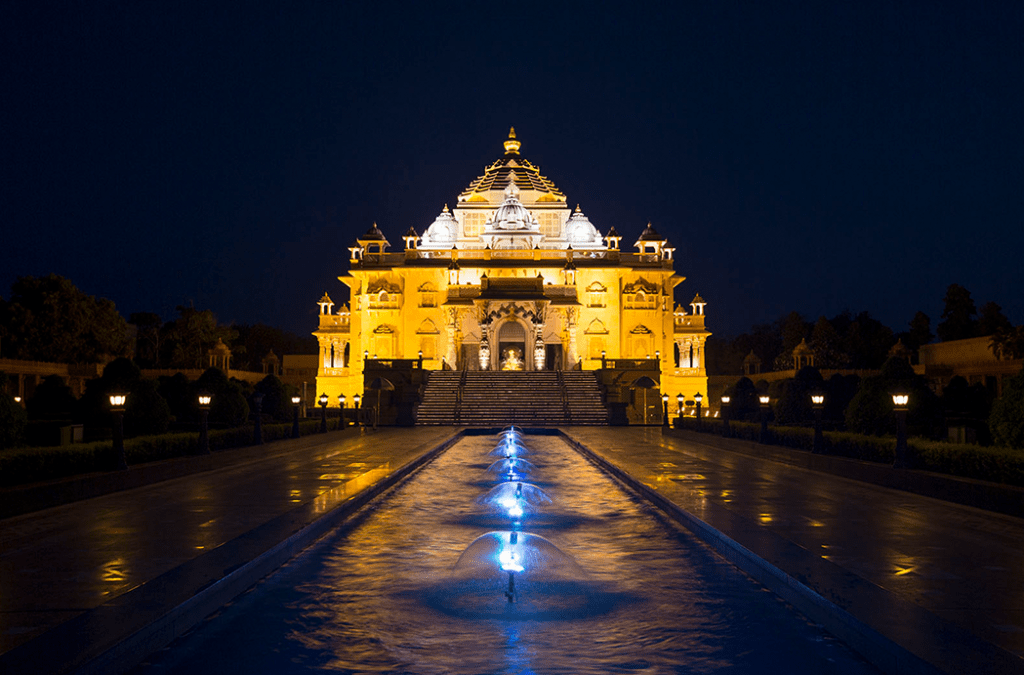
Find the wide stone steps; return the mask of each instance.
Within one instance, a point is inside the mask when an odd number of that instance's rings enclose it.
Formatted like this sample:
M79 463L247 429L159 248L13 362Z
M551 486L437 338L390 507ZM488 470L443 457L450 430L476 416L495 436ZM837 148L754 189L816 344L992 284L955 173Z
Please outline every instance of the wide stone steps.
M501 426L511 423L533 426L546 426L576 424L587 425L607 425L608 415L594 374L580 371L561 372L553 371L515 372L495 371L435 371L430 374L417 415L417 425Z

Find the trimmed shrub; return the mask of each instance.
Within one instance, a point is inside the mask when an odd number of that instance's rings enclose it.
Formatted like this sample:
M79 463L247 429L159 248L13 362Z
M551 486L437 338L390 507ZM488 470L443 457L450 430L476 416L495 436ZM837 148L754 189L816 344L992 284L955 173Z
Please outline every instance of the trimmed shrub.
M1007 379L1004 385L1002 397L996 400L993 404L989 419L989 425L994 442L999 445L1019 449L1024 449L1024 368L1020 373Z
M158 393L157 384L154 380L142 379L135 383L128 398L124 419L125 433L129 436L163 434L167 432L171 419L171 415L169 406L165 399Z
M33 394L26 402L26 409L30 419L35 420L71 420L77 402L70 388L65 383L62 377L58 375L51 375L44 378L42 382L37 386Z
M35 448L13 448L0 451L0 485L7 486L56 479L92 472L109 470L113 463L113 445L108 441L57 447ZM126 439L125 452L129 465L133 465L194 454L198 447L198 433L177 433ZM253 436L253 427L247 426L208 432L211 449L216 451L251 445ZM266 425L262 431L266 440L290 439L292 428L291 424ZM300 434L304 436L319 433L319 420L300 421ZM329 421L329 429L338 429L337 419Z
M23 443L27 421L27 415L25 409L8 394L4 388L4 382L0 381L0 448L7 448L14 447ZM5 380L7 376L3 376L0 380Z
M910 438L908 442L908 458L911 468L969 478L1024 487L1024 452L1003 448L995 448L966 444L954 444L921 438ZM895 457L895 438L843 432L827 432L823 434L824 443L823 454L871 462L891 464ZM805 427L787 427L771 425L769 429L769 443L809 451L813 445L813 430ZM730 437L755 442L759 439L760 425L742 422L731 422ZM699 428L694 418L680 418L676 428L719 434L722 424L702 424Z

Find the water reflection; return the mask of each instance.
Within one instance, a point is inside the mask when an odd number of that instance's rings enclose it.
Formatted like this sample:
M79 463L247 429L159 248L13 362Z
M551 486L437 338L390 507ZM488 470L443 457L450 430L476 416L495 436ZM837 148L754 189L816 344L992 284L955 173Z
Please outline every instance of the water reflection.
M555 437L529 437L535 474L544 478L546 501L519 535L545 555L565 554L555 567L563 572L516 584L516 603L506 602L501 575L460 575L459 561L482 560L510 542L508 529L496 528L480 480L497 437L467 437L384 499L366 511L348 529L297 559L153 666L150 671L199 673L380 672L520 675L524 673L695 672L765 673L836 672L837 645L709 550L635 500ZM536 520L545 521L544 535L535 534ZM471 542L491 549L475 556Z

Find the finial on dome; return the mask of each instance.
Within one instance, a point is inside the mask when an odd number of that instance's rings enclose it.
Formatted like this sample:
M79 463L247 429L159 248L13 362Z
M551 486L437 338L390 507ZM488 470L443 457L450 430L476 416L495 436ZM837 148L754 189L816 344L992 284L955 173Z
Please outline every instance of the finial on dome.
M516 138L514 127L510 127L509 138L503 143L506 151L506 155L513 154L517 155L521 144Z

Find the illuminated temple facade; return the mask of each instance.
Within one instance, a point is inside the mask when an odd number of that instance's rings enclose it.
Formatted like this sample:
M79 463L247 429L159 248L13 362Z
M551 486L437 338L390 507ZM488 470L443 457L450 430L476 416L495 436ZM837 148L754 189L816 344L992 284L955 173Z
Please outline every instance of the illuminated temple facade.
M612 225L602 234L579 206L570 209L565 195L522 154L513 128L504 144L505 152L459 195L453 209L446 205L421 234L410 226L400 238L404 251L391 251L392 244L376 223L350 247L349 272L338 279L348 287L349 303L334 303L327 292L319 301L317 393L327 393L335 406L338 394L363 394L366 359L375 364L400 359L420 360L424 370L451 369L487 370L614 369L641 360L653 370L663 392L708 393L705 366L705 302L698 294L686 305L674 304L674 288L686 279L675 272L674 248L649 224L636 235L633 253L620 249L624 239Z

